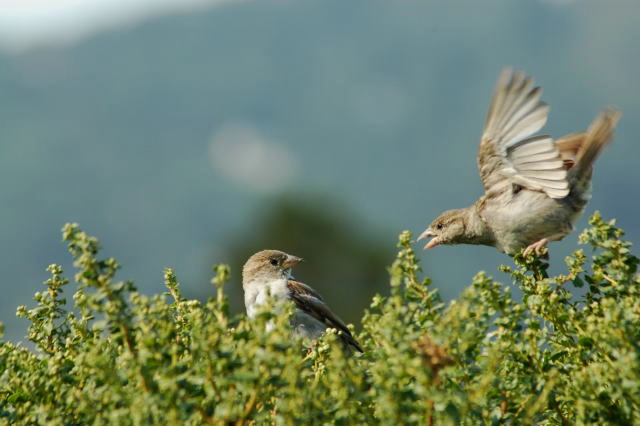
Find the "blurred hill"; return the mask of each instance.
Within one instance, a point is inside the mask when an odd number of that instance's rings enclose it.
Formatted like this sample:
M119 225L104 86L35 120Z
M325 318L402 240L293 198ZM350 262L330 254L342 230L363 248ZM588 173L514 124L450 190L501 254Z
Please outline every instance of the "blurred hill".
M189 296L202 295L211 290L206 277L213 261L235 261L269 243L250 236L271 237L259 229L261 213L285 192L337 199L332 217L341 219L343 209L358 220L360 232L386 244L382 252L393 249L397 233L405 228L419 233L441 210L470 204L481 192L474 156L496 75L505 64L525 69L545 88L544 100L553 106L547 130L556 136L585 128L600 108L614 103L624 112L615 143L598 162L594 179L594 196L586 214L598 208L606 218L616 217L633 242L640 237L637 157L640 151L634 135L640 134L640 100L635 89L640 60L638 43L640 16L636 2L531 2L491 1L480 7L475 2L291 1L265 1L240 3L157 19L97 36L72 46L0 55L0 266L2 272L0 308L9 339L23 336L26 324L13 319L16 305L30 304L33 292L40 289L49 263L69 264L58 231L65 222L75 221L102 241L106 254L115 256L124 266L121 277L134 279L144 293L162 292L162 267L174 267ZM479 247L442 247L425 254L425 268L448 298L454 297L479 269L494 274L497 265L510 259L490 249ZM554 267L561 268L564 256L575 247L577 232L551 248ZM334 301L322 285L340 280L301 269L299 276ZM309 268L325 268L327 260L299 252L309 259ZM376 286L356 303L364 307ZM277 229L285 229L288 216L283 212ZM386 270L376 265L376 276L386 280ZM307 238L292 234L291 242Z

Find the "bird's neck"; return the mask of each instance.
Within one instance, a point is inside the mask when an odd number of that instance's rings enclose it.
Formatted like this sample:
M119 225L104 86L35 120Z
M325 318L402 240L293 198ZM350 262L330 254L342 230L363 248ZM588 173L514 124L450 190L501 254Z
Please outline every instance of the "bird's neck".
M482 218L478 211L476 204L474 204L462 210L466 218L465 223L465 233L464 237L467 243L493 246L495 242L495 238L491 229Z

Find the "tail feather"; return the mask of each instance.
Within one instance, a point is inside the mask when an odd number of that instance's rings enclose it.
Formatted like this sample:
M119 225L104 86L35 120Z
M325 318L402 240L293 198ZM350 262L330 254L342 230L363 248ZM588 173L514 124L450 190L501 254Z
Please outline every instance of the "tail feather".
M572 134L566 135L560 138L555 141L556 145L560 151L562 157L570 159L575 160L587 136L587 132L578 132Z
M561 151L570 152L574 149L575 155L575 165L570 169L569 176L570 182L575 182L591 176L592 166L595 160L608 145L612 141L616 125L621 116L620 112L613 108L608 108L596 117L586 132L567 136L558 141L562 143L562 139L566 139L564 150L560 147ZM580 138L582 143L577 143Z

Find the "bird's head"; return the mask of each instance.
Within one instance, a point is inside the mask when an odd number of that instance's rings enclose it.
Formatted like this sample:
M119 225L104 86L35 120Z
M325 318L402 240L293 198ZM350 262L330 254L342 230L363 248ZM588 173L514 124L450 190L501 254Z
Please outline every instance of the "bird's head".
M269 281L291 277L291 271L294 266L303 261L303 259L278 250L263 250L249 257L243 268L243 282L248 282L257 280L262 281Z
M438 245L450 245L463 243L466 231L466 216L465 209L447 210L433 221L425 231L418 237L417 241L427 238L432 238L424 247L425 250L430 249Z

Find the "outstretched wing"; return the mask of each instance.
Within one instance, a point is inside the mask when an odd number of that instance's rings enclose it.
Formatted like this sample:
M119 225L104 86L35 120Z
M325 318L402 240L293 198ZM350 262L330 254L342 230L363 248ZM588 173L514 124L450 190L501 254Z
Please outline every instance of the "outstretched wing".
M567 173L560 152L551 136L531 136L542 128L546 122L549 108L545 103L540 101L542 89L534 86L533 79L519 71L515 72L505 68L499 77L486 121L478 154L478 165L482 182L486 192L498 191L509 185L515 184L529 189L542 191L552 198L564 198L569 192Z
M306 313L331 328L334 328L342 332L341 336L347 344L351 345L359 351L363 352L361 347L344 323L337 317L325 303L320 295L310 287L300 282L292 280L288 280L288 286L291 299L295 304L298 309Z

